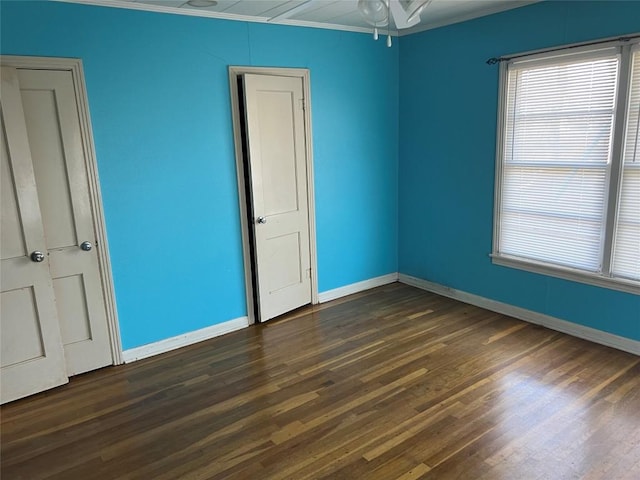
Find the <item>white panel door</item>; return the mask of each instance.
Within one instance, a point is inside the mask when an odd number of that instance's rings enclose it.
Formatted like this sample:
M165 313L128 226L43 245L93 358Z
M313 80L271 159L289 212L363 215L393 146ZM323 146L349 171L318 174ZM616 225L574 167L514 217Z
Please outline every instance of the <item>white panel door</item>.
M1 167L0 176L1 186L0 249L1 253L0 276L0 404L68 382L46 246L24 115L16 69L2 67L0 71L1 75L0 103L2 111L1 120Z
M302 78L244 74L243 83L252 204L254 219L256 270L260 320L264 321L311 302L311 283L305 135L303 108L303 87Z
M50 256L50 266L68 374L73 375L109 365L112 361L105 305L98 263L96 236L90 198L88 177L73 78L70 71L57 71L18 69L18 76L46 240L46 248Z

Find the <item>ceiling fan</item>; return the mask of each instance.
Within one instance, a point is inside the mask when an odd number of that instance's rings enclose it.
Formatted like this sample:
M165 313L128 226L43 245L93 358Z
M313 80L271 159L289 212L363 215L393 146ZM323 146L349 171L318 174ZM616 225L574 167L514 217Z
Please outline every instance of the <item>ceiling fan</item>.
M378 27L387 27L387 46L391 48L392 42L390 32L390 19L391 17L397 30L408 28L417 25L420 21L420 13L434 0L357 0L357 8L367 23L374 27L373 38L378 40ZM269 23L285 19L302 12L310 7L319 0L306 0L296 6L280 14L269 19ZM193 1L203 1L201 0L190 0Z
M433 1L431 0L412 0L401 2L401 0L358 0L357 8L363 16L366 22L374 27L373 38L378 40L378 27L382 27L389 26L389 21L391 17L395 25L398 30L412 27L420 22L420 15L425 8ZM392 43L391 36L388 30L387 41L387 46L390 47Z

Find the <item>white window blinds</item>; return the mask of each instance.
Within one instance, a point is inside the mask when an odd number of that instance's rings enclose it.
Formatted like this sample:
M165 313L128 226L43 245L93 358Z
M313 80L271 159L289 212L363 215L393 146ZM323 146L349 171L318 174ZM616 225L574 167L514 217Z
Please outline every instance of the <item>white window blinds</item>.
M507 82L502 159L502 192L500 199L499 254L512 256L595 272L601 272L609 165L611 155L619 59L615 51L609 54L599 52L597 57L569 60L565 57L509 65ZM618 244L616 251L620 252L620 268L624 270L626 250L631 249L625 241ZM620 215L620 225L627 225L626 217ZM625 177L633 183L633 174ZM629 198L626 202L634 203L634 198Z
M612 276L633 279L640 279L640 116L640 51L635 51L632 58L631 77L625 136L623 151L622 179L621 184L617 220L613 242Z

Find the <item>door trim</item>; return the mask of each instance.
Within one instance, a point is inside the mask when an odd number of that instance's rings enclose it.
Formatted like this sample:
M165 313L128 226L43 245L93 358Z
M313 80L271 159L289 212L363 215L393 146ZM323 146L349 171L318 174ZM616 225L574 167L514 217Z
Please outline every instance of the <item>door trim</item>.
M58 58L0 55L0 64L20 69L67 71L71 72L74 85L75 100L79 116L85 162L89 183L89 190L94 226L98 243L103 248L98 248L97 252L102 292L105 301L106 315L110 340L112 360L115 366L123 363L120 332L116 306L108 244L104 217L93 136L86 87L81 59L69 58Z
M244 175L244 163L241 126L239 95L237 84L238 75L246 74L257 74L301 78L303 85L304 102L305 102L303 115L305 127L305 152L307 171L307 195L311 276L311 304L319 304L318 289L317 259L314 182L311 113L310 74L309 69L297 68L230 66L228 70L230 90L238 191L242 237L243 256L247 310L247 314L250 324L256 323L256 314L254 310L254 295L249 232L251 226L248 221L247 202L247 192Z

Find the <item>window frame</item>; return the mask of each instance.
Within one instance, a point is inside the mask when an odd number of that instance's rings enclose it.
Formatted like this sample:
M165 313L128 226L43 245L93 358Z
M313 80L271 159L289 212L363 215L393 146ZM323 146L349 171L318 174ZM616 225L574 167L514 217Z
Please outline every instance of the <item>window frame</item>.
M623 169L623 153L631 77L632 54L640 50L640 40L630 40L605 41L596 45L574 46L566 46L553 51L517 55L507 61L500 61L496 139L496 157L492 251L490 255L493 264L504 266L635 294L640 294L640 281L611 276L614 231L616 225ZM508 76L511 65L540 65L546 63L555 63L563 58L574 61L587 58L596 58L604 52L615 51L619 59L619 70L616 96L611 155L606 174L607 190L605 211L603 248L601 252L602 272L593 272L501 253L499 244L502 224L502 215L503 173L507 111Z

